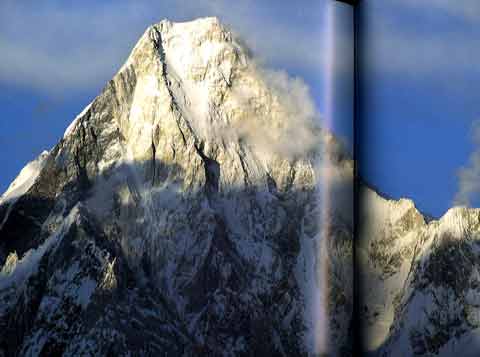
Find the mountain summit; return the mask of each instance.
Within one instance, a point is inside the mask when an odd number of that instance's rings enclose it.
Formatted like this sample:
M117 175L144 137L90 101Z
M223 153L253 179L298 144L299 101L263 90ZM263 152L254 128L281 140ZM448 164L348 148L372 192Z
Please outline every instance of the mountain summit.
M364 186L360 191L361 206L358 227L356 268L359 273L359 326L363 340L364 349L377 356L477 356L480 349L479 337L480 319L479 291L480 283L479 249L480 227L480 210L461 207L450 208L439 220L427 220L416 208L411 200L388 200Z
M351 160L345 159L335 139L316 125L314 107L303 82L281 73L262 69L250 58L248 50L214 17L182 23L163 21L148 28L120 70L95 99L73 121L58 144L26 167L0 200L0 355L117 355L165 355L172 356L213 355L306 355L313 351L317 334L310 306L317 297L312 292L318 284L316 253L319 243L317 183L317 162L324 160L334 163L338 175L351 178ZM333 350L346 346L351 307L350 289L338 279L330 290L336 297L331 332ZM351 225L338 223L335 230L345 239L336 241L337 253L328 262L342 268L351 263ZM327 141L330 150L319 149Z

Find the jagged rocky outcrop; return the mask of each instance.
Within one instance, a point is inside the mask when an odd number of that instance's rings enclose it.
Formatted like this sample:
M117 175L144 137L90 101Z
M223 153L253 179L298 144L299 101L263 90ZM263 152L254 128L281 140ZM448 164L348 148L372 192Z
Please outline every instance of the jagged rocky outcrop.
M57 355L174 356L308 355L314 353L315 325L308 306L312 301L311 288L317 285L320 264L316 253L322 244L332 249L324 255L332 286L329 290L330 332L330 353L348 355L351 308L352 222L333 211L326 215L331 234L323 241L319 225L318 164L329 161L337 181L351 183L352 165L332 136L316 127L308 103L298 104L294 94L306 95L306 89L298 80L291 82L286 75L264 71L255 64L231 32L212 17L184 23L161 22L148 28L119 72L71 124L58 144L35 161L0 199L0 356L53 356Z
M480 316L479 292L480 282L480 249L480 210L457 207L451 209L439 219L426 220L410 200L402 199L398 201L385 199L367 187L363 187L360 196L361 200L358 241L358 270L360 278L359 304L360 326L365 350L380 356L476 356L480 350L479 338Z

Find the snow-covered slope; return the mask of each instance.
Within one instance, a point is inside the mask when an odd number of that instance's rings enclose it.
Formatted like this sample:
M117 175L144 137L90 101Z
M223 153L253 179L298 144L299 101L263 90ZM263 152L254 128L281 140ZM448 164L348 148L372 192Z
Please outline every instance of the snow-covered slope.
M4 205L9 202L13 201L25 193L33 184L37 178L40 172L44 165L45 159L48 155L48 151L43 151L37 159L27 164L21 171L17 177L10 185L7 190L0 198L0 204Z
M403 199L398 201L384 199L371 189L364 187L361 193L361 215L359 225L358 249L360 280L360 317L365 349L381 356L410 356L414 355L463 356L478 355L479 348L480 306L478 297L480 292L480 248L480 209L452 208L441 218L427 223L411 201Z
M352 165L332 136L316 127L312 102L303 81L258 67L232 33L212 17L185 23L161 22L148 28L121 69L98 96L74 120L59 143L45 156L35 175L11 204L4 201L0 206L0 267L0 332L0 351L7 355L165 355L169 356L216 355L307 355L313 352L317 332L330 335L332 354L348 352L348 336L351 308L352 223L339 212L328 215L332 234L324 241L319 227L318 162L329 162L340 181L351 179ZM316 331L315 320L306 314L312 301L310 287L319 284L317 250L322 245L333 247L325 263L336 273L329 296L331 331Z

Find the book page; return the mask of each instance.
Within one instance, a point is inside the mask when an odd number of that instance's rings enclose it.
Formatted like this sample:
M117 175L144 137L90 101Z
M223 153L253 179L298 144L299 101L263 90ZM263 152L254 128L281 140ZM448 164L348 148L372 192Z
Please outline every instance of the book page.
M27 2L0 0L0 145L0 335L0 356L343 356L352 354L353 264L353 69L353 8L348 3L330 0L283 1L223 0L172 1L136 0L66 2L51 0Z
M479 319L479 258L478 241L480 234L479 206L480 202L479 137L479 39L480 3L473 1L387 1L365 0L358 4L358 165L360 177L356 269L359 273L358 329L363 342L363 352L376 356L477 356L480 350Z

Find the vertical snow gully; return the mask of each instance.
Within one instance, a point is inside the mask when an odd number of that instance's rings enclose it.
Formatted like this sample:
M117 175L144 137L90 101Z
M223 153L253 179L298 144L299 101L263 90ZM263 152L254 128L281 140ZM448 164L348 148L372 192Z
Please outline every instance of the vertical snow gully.
M152 138L151 148L152 150L152 157L151 161L152 173L152 177L151 181L152 187L155 185L156 175L156 147L154 142L154 138Z

